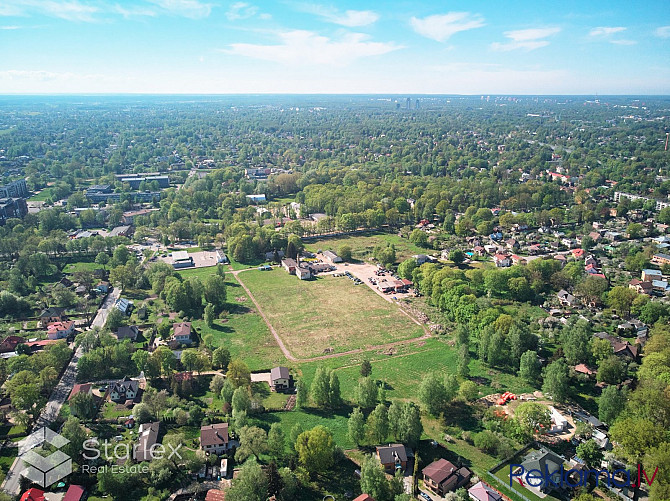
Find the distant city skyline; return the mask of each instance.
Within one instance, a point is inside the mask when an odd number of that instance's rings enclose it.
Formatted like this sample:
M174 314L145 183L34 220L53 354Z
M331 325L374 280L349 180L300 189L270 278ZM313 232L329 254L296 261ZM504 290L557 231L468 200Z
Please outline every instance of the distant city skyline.
M3 0L0 4L0 94L71 93L224 94L246 93L373 94L489 94L670 95L670 7L663 1L523 2L437 2L396 0L387 2L345 1L311 3L295 0L270 2L186 0Z

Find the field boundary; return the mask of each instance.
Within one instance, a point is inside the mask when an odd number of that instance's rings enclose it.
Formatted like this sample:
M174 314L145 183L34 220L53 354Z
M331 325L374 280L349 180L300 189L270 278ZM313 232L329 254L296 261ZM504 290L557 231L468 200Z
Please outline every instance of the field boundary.
M423 341L433 336L426 327L408 313L398 306L398 310L405 314L409 318L423 329L424 335L415 338L361 348L341 352L306 358L296 358L287 347L263 311L260 305L250 290L241 279L239 275L243 272L250 270L239 270L231 272L248 295L255 306L259 314L268 327L279 347L286 358L291 361L298 362L311 362L346 356L375 350L391 348L391 347Z

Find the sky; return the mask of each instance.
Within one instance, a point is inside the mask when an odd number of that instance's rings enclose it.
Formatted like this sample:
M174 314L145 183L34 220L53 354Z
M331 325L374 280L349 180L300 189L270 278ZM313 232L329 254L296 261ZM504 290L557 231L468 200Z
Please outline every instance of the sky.
M195 94L265 93L422 94L563 94L596 95L621 94L670 94L670 6L666 0L463 1L438 0L330 1L277 0L273 1L169 0L0 0L0 94L101 93Z

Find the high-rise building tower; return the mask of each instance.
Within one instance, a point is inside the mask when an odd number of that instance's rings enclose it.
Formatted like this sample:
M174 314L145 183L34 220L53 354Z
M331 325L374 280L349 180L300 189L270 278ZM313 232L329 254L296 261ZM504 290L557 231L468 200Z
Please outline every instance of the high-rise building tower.
M420 100L417 98L415 102L415 109L420 109Z
M408 109L408 111L411 107L411 99L408 97L406 100L406 109Z

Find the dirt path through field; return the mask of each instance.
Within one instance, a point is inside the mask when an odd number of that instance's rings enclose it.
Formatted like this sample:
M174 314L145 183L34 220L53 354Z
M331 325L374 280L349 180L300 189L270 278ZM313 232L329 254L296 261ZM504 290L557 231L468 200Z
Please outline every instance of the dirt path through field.
M239 275L243 272L254 268L250 268L245 270L238 270L231 272L254 304L259 314L268 327L285 357L290 361L301 362L310 362L345 356L375 350L382 350L397 346L409 344L423 341L431 337L431 334L427 327L414 318L409 313L398 307L399 310L424 330L424 335L417 338L399 341L341 352L306 358L296 358L286 346L281 338L266 316L257 300L241 279Z

